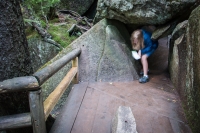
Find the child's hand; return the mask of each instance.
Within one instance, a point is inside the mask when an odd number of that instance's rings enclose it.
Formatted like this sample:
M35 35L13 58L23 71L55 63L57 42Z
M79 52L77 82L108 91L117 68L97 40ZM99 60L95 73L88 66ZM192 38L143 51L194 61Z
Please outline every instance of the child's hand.
M141 50L140 51L139 49L138 54L141 58Z

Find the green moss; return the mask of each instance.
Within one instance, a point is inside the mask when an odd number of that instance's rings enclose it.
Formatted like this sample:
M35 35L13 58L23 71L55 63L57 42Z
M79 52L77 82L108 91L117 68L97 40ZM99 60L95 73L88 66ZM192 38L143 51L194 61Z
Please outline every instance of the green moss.
M49 25L48 32L52 37L53 41L54 40L58 43L63 47L65 48L66 47L78 37L72 36L70 37L68 32L67 32L70 27L71 29L72 24L76 23L76 21L72 19L68 18L66 23L59 23L59 22L58 18L56 18L54 19L50 21L49 20ZM27 27L25 31L26 33L27 39L34 37L40 37L40 35L38 35L38 33L34 28L30 26L31 27ZM41 24L43 28L47 25L46 24L44 21L41 21Z
M199 126L200 119L199 121L198 116L198 111L195 112L190 109L189 109L184 106L184 111L186 115L187 121L188 119L188 123L190 127L194 133L198 133L200 127Z
M191 128L193 133L198 133L200 129L199 125L200 121L199 116L200 118L199 114L200 110L199 106L200 107L198 104L200 103L199 97L196 97L191 94L192 93L187 93L187 101L185 98L186 102L183 102L183 106L186 117L188 121L188 123L190 127ZM199 93L197 90L197 94Z
M49 21L49 23L55 23L59 22L59 19L57 18L54 19Z
M62 24L58 24L54 23L50 24L50 26L48 30L48 32L52 35L53 39L54 40L58 43L63 47L65 48L66 47L73 41L78 37L70 36L72 37L70 37L67 31L71 26L73 23L72 21L71 24L64 23Z
M43 20L40 21L42 27L45 28L46 26L46 22Z

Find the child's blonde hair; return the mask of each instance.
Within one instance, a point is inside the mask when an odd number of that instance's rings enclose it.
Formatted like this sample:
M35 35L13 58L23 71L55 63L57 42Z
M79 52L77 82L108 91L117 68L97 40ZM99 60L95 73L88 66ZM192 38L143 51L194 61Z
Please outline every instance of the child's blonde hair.
M144 48L144 42L142 30L138 30L140 29L136 30L131 34L131 40L132 48L136 50L140 50ZM137 43L134 43L135 38L136 39L138 40Z

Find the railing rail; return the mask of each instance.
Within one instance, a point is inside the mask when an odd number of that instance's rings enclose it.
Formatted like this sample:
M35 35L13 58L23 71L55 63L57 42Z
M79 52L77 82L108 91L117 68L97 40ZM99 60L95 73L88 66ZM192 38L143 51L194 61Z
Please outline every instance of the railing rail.
M16 78L4 80L5 81L0 82L0 93L5 93L18 91L22 91L26 90L29 91L29 99L30 113L25 113L14 115L0 117L0 131L3 130L24 127L33 125L33 132L36 133L44 133L46 132L46 128L45 121L53 108L54 108L56 104L72 80L77 80L78 66L78 56L81 52L81 48L77 48L66 55L47 66L39 71L33 74L33 76L16 77ZM62 80L60 83L54 90L47 98L43 103L41 92L42 90L41 85L63 67L70 62L71 60L72 62L72 68Z
M40 85L42 84L54 74L64 66L70 61L79 55L81 51L80 49L76 49L74 50L61 58L58 60L49 65L41 70L33 74L34 76L38 78Z
M23 91L28 90L26 91L33 90L37 90L39 88L39 84L37 80L34 76L26 76L22 77L18 77L11 79L5 80L2 82L0 82L0 93L13 92L19 91Z
M0 131L2 130L16 128L22 127L31 126L31 117L30 113L21 113L23 114L19 114L7 116L0 117Z

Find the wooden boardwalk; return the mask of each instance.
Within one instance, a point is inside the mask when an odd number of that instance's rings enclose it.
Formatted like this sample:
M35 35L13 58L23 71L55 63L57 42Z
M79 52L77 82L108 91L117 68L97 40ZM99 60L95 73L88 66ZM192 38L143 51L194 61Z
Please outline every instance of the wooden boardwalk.
M75 85L68 98L67 102L63 108L61 113L56 120L51 130L51 133L111 133L111 126L112 120L119 106L127 106L131 107L134 116L136 120L136 128L139 133L191 133L190 129L188 126L184 116L183 110L181 106L179 98L176 94L170 81L164 74L159 75L152 75L149 83L143 84L138 83L138 81L128 82L116 82L112 83L110 82L106 83L101 82L93 83L80 83Z

